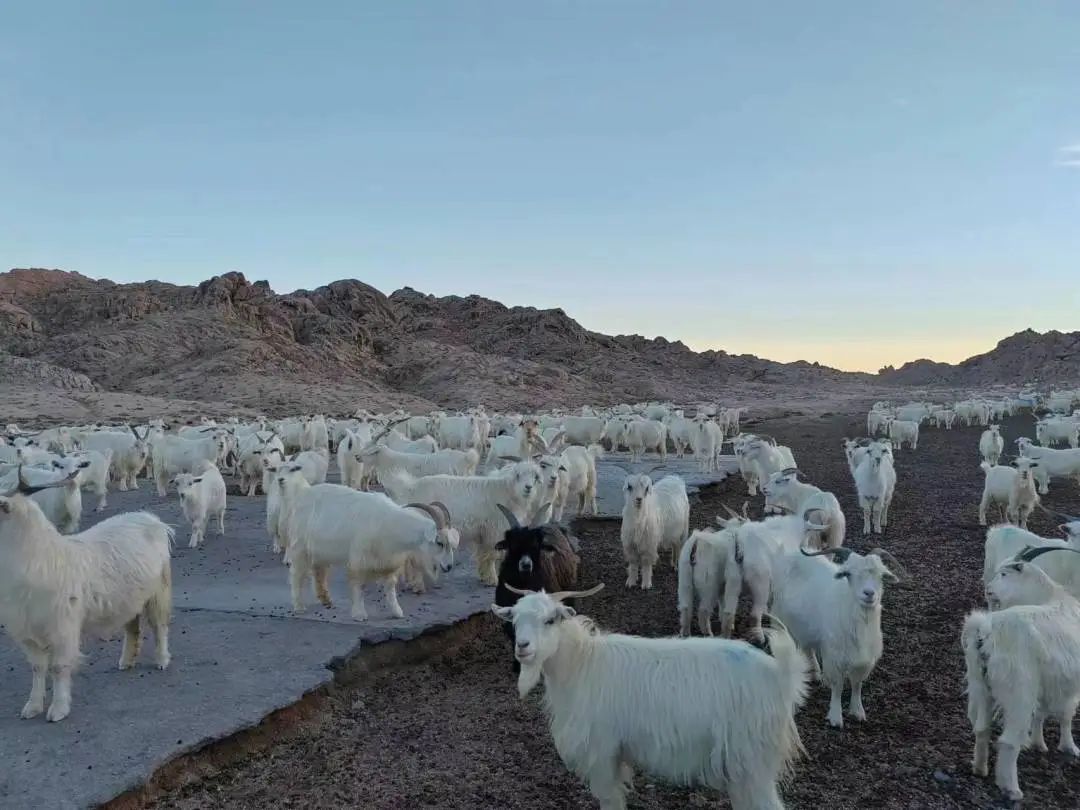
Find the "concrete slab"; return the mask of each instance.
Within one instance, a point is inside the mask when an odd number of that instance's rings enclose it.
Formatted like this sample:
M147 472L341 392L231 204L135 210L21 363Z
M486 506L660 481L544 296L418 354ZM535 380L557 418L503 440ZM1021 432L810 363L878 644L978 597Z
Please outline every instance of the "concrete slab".
M5 634L0 638L0 760L9 764L0 771L0 807L10 810L25 808L80 808L98 804L142 783L155 769L173 757L258 723L263 718L333 679L329 664L355 653L362 644L411 639L431 629L459 622L488 608L493 592L479 584L468 553L436 590L424 595L400 594L405 620L389 618L377 586L367 593L370 621L358 624L349 617L349 591L340 571L330 578L334 609L313 608L299 617L290 613L286 569L270 551L265 528L265 500L230 495L223 539L210 532L205 546L196 550L187 549L187 532L175 494L159 499L145 480L138 492L109 494L109 506L103 513L91 513L93 497L84 498L84 527L117 513L147 508L179 530L174 558L175 604L170 670L161 673L152 667L152 638L145 641L140 667L124 674L116 669L121 642L85 639L86 662L75 678L72 716L59 724L17 719L30 687L30 670L23 656ZM623 466L642 472L659 463L654 460L631 465L628 456L613 454L598 466L598 498L601 515L615 516L621 513ZM672 459L655 477L676 471L692 488L724 476L700 474L694 461ZM733 458L722 466L733 470Z

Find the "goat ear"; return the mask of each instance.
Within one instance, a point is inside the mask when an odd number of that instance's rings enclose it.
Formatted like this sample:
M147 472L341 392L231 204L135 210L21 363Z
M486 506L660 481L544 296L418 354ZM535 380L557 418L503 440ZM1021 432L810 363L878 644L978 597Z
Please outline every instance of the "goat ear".
M512 622L513 617L512 614L512 607L503 607L492 603L491 609L494 615L506 622Z
M504 539L499 541L495 544L495 549L498 550L505 551L509 549L509 544L507 540Z
M560 605L558 614L561 621L562 620L572 618L577 615L575 610L571 607L564 605Z
M897 576L886 567L883 571L883 576L884 580L890 583L896 584L901 580Z

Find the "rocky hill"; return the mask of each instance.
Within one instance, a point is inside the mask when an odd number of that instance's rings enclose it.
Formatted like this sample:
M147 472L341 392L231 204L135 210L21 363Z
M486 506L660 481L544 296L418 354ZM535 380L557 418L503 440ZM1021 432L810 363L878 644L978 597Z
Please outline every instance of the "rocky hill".
M1003 341L994 351L955 366L919 361L878 375L850 374L804 362L785 364L720 351L694 352L681 343L632 335L609 336L587 330L562 311L507 306L478 296L437 298L406 287L389 296L359 281L343 280L316 289L277 294L264 281L249 282L240 272L217 276L194 287L152 281L124 285L57 270L26 269L0 274L0 378L27 391L49 388L89 402L80 392L97 392L97 399L114 394L139 395L156 404L168 400L221 404L274 414L302 410L350 411L356 407L452 408L481 403L490 407L523 409L650 399L792 401L816 390L856 397L886 386L964 386L1077 378L1080 367L1080 334L1025 332Z
M891 384L914 386L940 385L975 388L994 384L1051 386L1073 384L1080 380L1080 332L1063 333L1056 331L1041 333L1028 329L1001 340L993 350L967 359L956 365L935 362L923 359L907 363L897 369L886 371L880 375L882 380Z
M681 343L632 335L611 337L586 330L560 310L508 307L478 296L438 298L405 288L388 296L357 280L338 281L315 290L276 295L265 282L250 282L240 273L228 273L191 288L155 281L121 285L64 271L32 269L0 273L0 350L41 370L36 381L61 388L97 387L102 390L240 404L269 412L300 409L350 410L358 404L459 407L480 402L493 407L521 408L657 398L712 400L734 385L793 386L870 379L804 363L783 364L720 352L695 353Z

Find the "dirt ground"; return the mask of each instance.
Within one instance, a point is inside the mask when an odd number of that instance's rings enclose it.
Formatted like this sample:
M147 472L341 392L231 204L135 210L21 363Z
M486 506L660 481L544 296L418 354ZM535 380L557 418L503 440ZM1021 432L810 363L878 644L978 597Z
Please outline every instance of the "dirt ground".
M827 693L817 684L797 719L807 753L784 792L788 808L984 808L1001 806L993 781L972 777L969 766L972 738L966 715L962 658L957 640L964 613L981 604L982 531L975 512L983 483L977 450L978 428L924 432L918 451L898 454L899 485L886 538L868 545L860 536L852 483L839 444L844 435L862 435L861 418L829 416L816 419L778 420L759 427L793 448L800 465L813 482L838 494L848 516L849 544L858 550L883 544L901 560L913 579L886 592L884 616L885 653L863 692L869 719L837 731L826 726ZM419 666L382 672L327 701L319 731L280 742L196 783L159 797L154 807L192 810L210 808L439 808L459 810L596 807L584 786L564 769L553 747L535 695L523 703L517 696L507 643L492 616L485 632L455 652ZM608 629L652 636L677 632L675 574L665 563L660 567L653 592L626 591L616 522L584 522L578 526L584 549L583 587L603 580L608 589L579 607ZM1056 753L1025 752L1019 763L1028 808L1080 808L1080 763L1062 761ZM658 785L639 775L629 804L633 808L716 807L715 794ZM704 526L725 502L737 507L744 501L745 485L733 478L693 501L692 526ZM1080 512L1077 486L1058 482L1044 501L1051 507ZM1006 441L1034 432L1030 417L1020 417L1005 424ZM1031 528L1044 534L1055 534L1047 516L1037 515ZM1056 727L1047 732L1052 751L1056 743Z

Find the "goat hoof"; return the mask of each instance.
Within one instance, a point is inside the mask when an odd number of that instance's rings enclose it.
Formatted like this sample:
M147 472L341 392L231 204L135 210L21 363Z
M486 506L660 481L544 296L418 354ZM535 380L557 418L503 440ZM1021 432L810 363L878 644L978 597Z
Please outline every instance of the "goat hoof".
M59 707L55 704L50 706L46 719L49 722L58 722L63 720L70 714L70 707Z
M32 704L28 702L23 708L20 715L21 719L31 719L38 716L43 713L44 709L43 704Z

